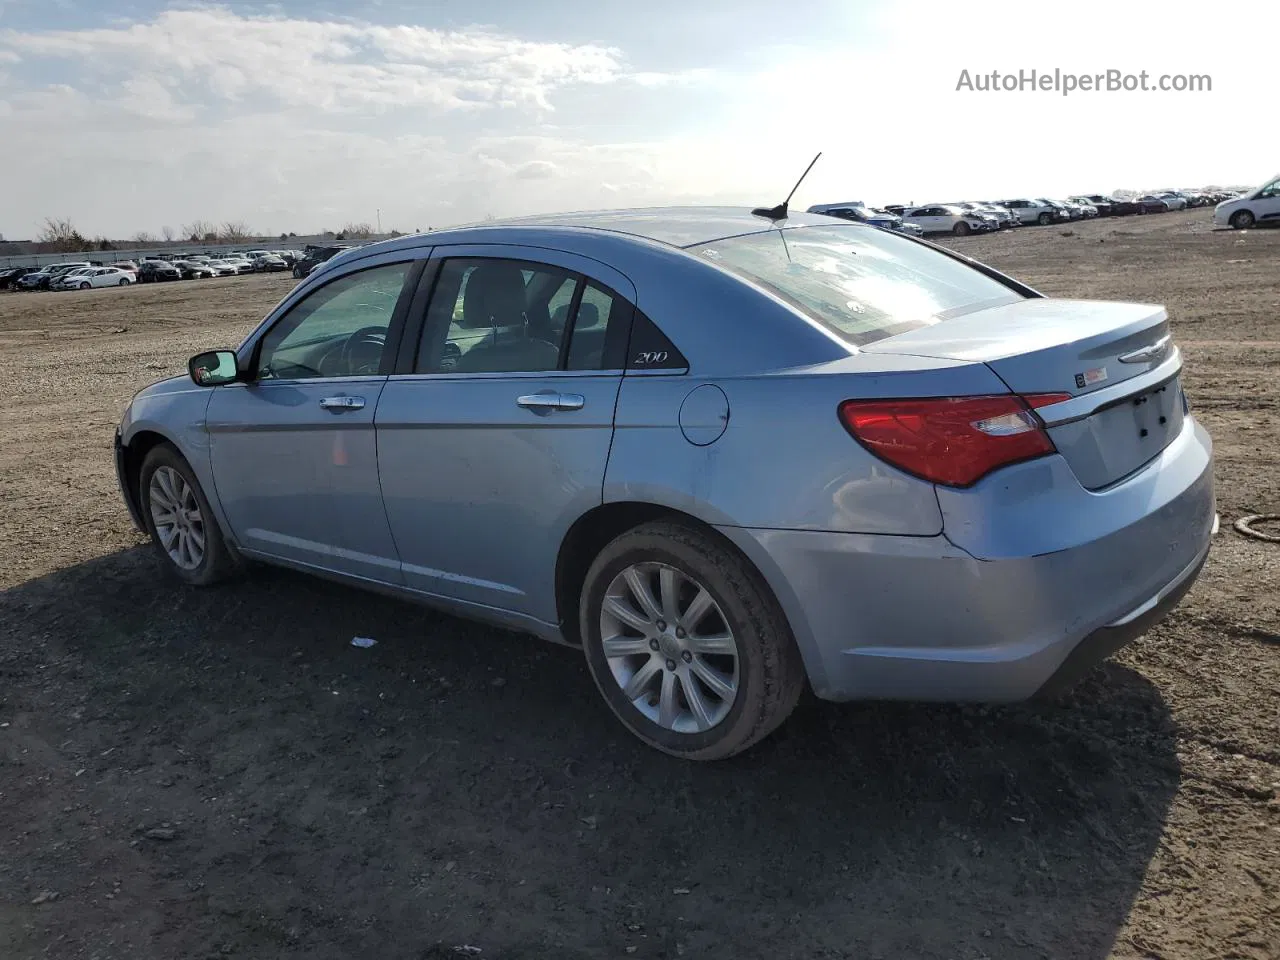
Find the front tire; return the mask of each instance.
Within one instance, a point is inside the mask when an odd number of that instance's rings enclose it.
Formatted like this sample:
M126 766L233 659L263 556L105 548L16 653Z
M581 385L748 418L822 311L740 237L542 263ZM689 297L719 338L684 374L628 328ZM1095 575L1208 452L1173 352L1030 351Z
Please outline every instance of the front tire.
M170 574L185 583L197 586L207 586L228 578L236 571L236 559L226 544L207 500L191 468L174 446L163 442L153 448L145 457L139 476L139 501L149 534L163 565Z
M959 221L953 228L954 235L959 236L966 236L970 234L972 229L968 223L964 221Z
M1041 226L1049 226L1053 221L1053 216L1047 212L1043 212L1038 216L1037 221Z
M1252 228L1255 223L1255 217L1249 210L1241 210L1232 214L1229 220L1230 226L1234 229L1239 230Z
M716 760L742 752L773 732L792 712L804 687L804 667L783 613L761 576L730 546L690 526L672 522L647 523L619 536L601 551L587 573L579 605L580 632L590 673L611 710L633 734L658 750L687 760Z
M91 285L89 282L83 282L79 284L79 290L86 290L90 289Z

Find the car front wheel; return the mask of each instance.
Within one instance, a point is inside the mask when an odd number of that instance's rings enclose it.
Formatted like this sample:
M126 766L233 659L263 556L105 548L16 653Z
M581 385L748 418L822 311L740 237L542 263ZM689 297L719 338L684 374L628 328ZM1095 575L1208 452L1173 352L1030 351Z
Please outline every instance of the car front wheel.
M804 686L803 666L785 618L767 585L747 562L728 545L692 527L671 521L642 525L616 538L599 554L587 574L580 600L580 628L589 670L611 710L634 735L663 752L686 759L711 761L743 752L775 730L793 711Z
M163 442L153 448L145 458L139 475L139 500L148 531L163 564L170 573L185 583L200 586L210 585L226 578L235 572L237 562L225 542L205 496L191 468L175 447Z
M971 228L967 222L959 221L953 228L953 233L958 236L966 236L970 234Z
M1238 230L1250 228L1254 226L1255 220L1254 216L1249 210L1241 210L1232 214L1229 221L1231 227Z

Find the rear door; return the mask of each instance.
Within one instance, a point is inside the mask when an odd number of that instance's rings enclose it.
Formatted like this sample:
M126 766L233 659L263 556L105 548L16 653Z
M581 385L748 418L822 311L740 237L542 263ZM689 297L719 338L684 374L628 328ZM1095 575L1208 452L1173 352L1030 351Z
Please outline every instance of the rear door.
M547 623L556 622L555 570L558 548L572 522L600 501L635 294L629 279L598 261L543 249L512 246L471 245L435 248L430 298L413 356L404 356L382 395L376 418L381 483L387 513L399 550L405 584L423 593L522 614Z

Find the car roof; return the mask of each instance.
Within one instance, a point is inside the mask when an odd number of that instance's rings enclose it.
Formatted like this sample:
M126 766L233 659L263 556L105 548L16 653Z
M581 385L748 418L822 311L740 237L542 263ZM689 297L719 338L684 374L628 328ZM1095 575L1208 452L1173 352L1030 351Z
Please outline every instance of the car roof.
M498 234L526 230L544 235L558 233L581 236L585 231L625 236L677 248L684 248L728 237L767 232L772 229L831 225L830 217L804 212L791 212L786 220L775 224L743 208L686 206L573 212L490 220L378 242L357 248L362 256L430 243L484 242Z
M575 228L619 233L682 248L734 236L763 232L776 228L769 220L753 215L748 208L687 206L574 212L505 219L501 221L487 221L472 227L499 226L526 226ZM791 212L781 226L788 227L830 224L829 218L805 212Z

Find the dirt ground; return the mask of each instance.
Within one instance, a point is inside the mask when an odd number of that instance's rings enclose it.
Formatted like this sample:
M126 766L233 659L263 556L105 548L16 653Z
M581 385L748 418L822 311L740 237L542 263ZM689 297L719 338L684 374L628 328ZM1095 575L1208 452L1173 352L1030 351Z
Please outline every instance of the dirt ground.
M624 734L598 699L578 653L289 573L266 571L216 591L178 590L162 579L117 496L109 443L120 411L136 388L180 370L196 349L235 344L291 285L289 278L245 278L64 294L0 294L0 588L0 958L123 958L591 958L1263 958L1280 956L1280 546L1242 537L1230 527L1243 513L1280 512L1280 231L1219 232L1197 211L967 238L956 245L1054 295L1159 301L1171 308L1193 410L1215 435L1222 529L1202 578L1179 610L1059 703L996 709L806 703L780 734L736 761L697 766L662 757ZM376 637L372 650L351 647L355 635Z

